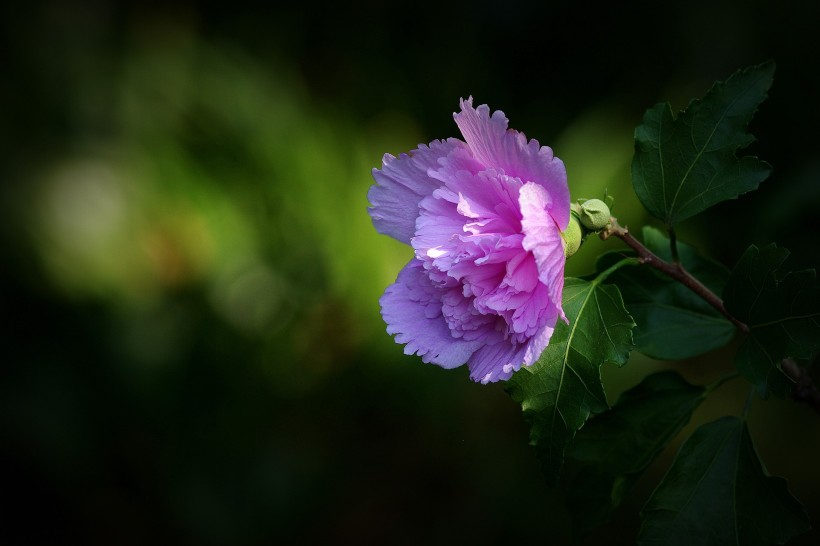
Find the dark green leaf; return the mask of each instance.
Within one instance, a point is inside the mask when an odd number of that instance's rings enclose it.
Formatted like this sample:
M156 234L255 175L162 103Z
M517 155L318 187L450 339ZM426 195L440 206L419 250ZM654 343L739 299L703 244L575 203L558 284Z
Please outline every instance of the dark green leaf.
M577 531L582 533L607 520L612 510L617 507L640 476L658 454L688 422L694 410L704 398L705 389L688 383L675 372L668 371L647 376L640 384L622 394L612 409L594 417L579 431L567 454L567 479L563 481L567 492L567 506L573 515Z
M750 334L741 346L736 357L736 365L741 374L754 384L761 396L767 397L770 391L783 398L789 391L793 384L780 367L784 357L804 358L820 348L820 285L816 281L814 269L793 272L783 271L781 267L790 252L771 244L761 249L753 245L748 248L732 272L723 294L726 309L750 328Z
M694 100L674 119L670 103L659 104L647 111L640 126L635 130L635 153L632 164L633 187L646 209L669 226L692 216L718 203L754 189L770 175L771 167L766 163L750 156L737 159L736 152L754 142L754 137L746 132L746 128L760 103L766 98L774 73L774 63L769 62L736 72L725 83L717 82L701 100Z
M635 325L625 309L618 288L612 285L602 285L597 279L591 282L579 279L566 278L563 295L563 308L570 324L559 320L549 344L536 363L517 372L507 383L507 389L514 400L522 405L524 416L531 426L530 442L535 448L549 483L556 483L563 461L565 448L592 412L604 411L608 407L600 376L600 367L605 361L621 365L625 364L632 346L631 328Z
M622 268L611 275L606 282L614 282L620 288L626 307L635 320L634 342L637 350L653 358L668 360L680 360L701 354L726 345L735 335L735 327L709 304L682 284L649 267ZM688 271L716 294L720 294L730 272L718 263L700 256L692 246L678 242L679 258ZM659 230L646 226L643 230L644 245L661 258L667 261L672 259L669 241ZM603 270L622 257L625 252L610 252L599 257L597 269Z
M811 527L802 505L788 492L785 480L768 475L753 445L744 421L736 417L725 417L701 427L684 443L668 472L654 492L641 513L643 521L637 544L720 546L731 545L757 545L782 544Z

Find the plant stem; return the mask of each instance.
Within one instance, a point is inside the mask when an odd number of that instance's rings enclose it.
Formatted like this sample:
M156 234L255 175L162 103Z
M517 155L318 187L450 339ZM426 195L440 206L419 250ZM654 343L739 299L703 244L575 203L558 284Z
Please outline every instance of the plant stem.
M684 285L702 298L729 320L744 334L749 334L750 328L727 311L721 298L714 293L689 273L678 259L674 232L670 229L670 242L674 263L667 262L652 252L629 233L628 229L619 225L616 218L611 217L609 226L598 232L601 239L605 240L611 237L618 237L637 253L637 258L625 258L598 276L595 282L600 282L615 270L623 266L638 263L651 266ZM805 403L820 414L820 388L815 385L806 368L801 367L791 358L786 358L781 361L780 369L796 383L791 395L793 400ZM719 379L707 387L706 394L738 375L734 372ZM746 418L753 398L754 388L752 389L743 412L743 418Z
M657 256L630 234L627 228L620 226L614 216L611 220L611 225L600 232L600 237L605 240L613 236L620 238L637 253L640 262L655 268L684 285L703 299L729 320L741 331L747 334L749 333L749 327L728 312L725 307L721 298L714 293L688 272L680 262L672 263L666 261Z

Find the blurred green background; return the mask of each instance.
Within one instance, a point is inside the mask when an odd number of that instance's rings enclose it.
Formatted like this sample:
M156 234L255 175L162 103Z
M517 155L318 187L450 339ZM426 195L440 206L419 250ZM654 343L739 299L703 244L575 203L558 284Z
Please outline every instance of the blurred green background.
M397 154L434 139L458 135L451 114L466 95L507 113L513 127L548 145L565 161L574 198L616 195L615 215L632 227L648 222L630 188L632 131L649 105L667 99L678 109L738 68L773 58L778 64L774 87L752 124L758 140L750 150L775 165L763 188L682 225L679 235L730 266L749 242L778 242L794 251L794 266L818 265L817 211L820 206L820 166L815 135L819 123L818 4L789 2L583 3L419 3L293 4L254 10L213 2L172 3L165 6L87 1L5 5L0 10L0 174L0 311L3 321L0 393L0 462L5 509L0 514L0 539L7 544L309 544L566 543L570 528L558 493L545 488L520 413L500 385L471 384L465 368L448 372L403 355L384 330L376 300L411 255L409 249L375 232L366 213L370 171L386 152ZM756 401L749 426L770 472L785 477L818 526L820 520L820 416L792 401ZM610 400L654 369L676 369L694 382L709 382L731 368L732 348L683 363L653 362L636 354L624 369L603 371ZM631 544L638 526L637 512L672 459L680 437L640 481L630 501L587 544ZM722 388L695 414L695 424L741 411L747 388L737 381ZM618 244L591 241L567 264L570 274L587 273L597 252ZM814 531L794 544L816 544L820 535Z

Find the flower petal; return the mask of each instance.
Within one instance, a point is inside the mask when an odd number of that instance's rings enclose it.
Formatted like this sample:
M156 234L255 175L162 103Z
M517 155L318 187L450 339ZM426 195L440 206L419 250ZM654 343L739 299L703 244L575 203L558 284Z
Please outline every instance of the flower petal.
M492 345L486 345L475 352L469 360L470 378L475 381L485 384L509 379L522 365L525 347L515 345L506 340Z
M414 234L419 202L440 186L441 182L428 176L428 170L439 168L438 160L454 150L465 146L463 142L452 138L445 141L432 141L429 146L421 145L409 154L402 154L397 158L389 154L384 155L382 169L373 169L372 174L376 182L368 191L368 199L371 204L368 211L378 232L388 235L402 242L409 244Z
M472 105L472 96L467 100L461 100L461 113L454 113L454 118L475 157L487 166L503 170L509 176L520 178L522 182L535 182L544 187L553 198L549 211L562 231L566 228L569 222L570 208L570 194L568 186L565 167L562 161L554 156L552 150L546 146L542 146L534 139L527 142L524 134L514 130L508 130L508 121L502 111L495 111L491 117L488 105L481 105L475 110Z
M557 321L557 314L552 318L550 323L542 328L542 330L532 337L527 344L524 356L524 365L529 366L539 359L542 353L548 344L554 331L554 328Z
M552 216L548 213L551 197L543 187L530 181L521 188L519 198L522 216L522 229L525 235L522 244L524 249L532 253L535 258L540 282L547 286L550 300L562 317L566 320L561 305L564 277L565 258L563 244L559 228Z
M505 381L523 366L529 366L536 362L545 348L546 348L553 333L556 317L553 317L551 325L545 326L525 344L512 343L508 340L485 346L476 351L468 361L468 367L471 371L470 376L474 381L484 384L499 381Z
M447 291L434 285L426 274L421 261L413 259L399 273L396 283L388 287L380 300L382 315L387 325L387 332L396 335L395 339L397 343L406 344L404 350L405 354L419 354L424 362L436 364L444 368L454 368L464 364L477 349L487 342L483 337L466 340L462 337L454 337L442 312L442 299Z

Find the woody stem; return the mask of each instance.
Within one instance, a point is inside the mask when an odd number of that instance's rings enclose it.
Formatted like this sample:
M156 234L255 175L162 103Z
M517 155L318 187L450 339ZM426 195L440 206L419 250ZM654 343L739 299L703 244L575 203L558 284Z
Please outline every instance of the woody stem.
M618 237L637 253L639 262L650 266L662 272L671 278L681 283L703 299L723 315L741 331L745 334L749 334L749 327L727 311L721 298L704 285L687 271L680 261L670 263L660 258L630 234L627 228L620 226L613 216L609 226L600 232L600 237L605 240L611 237Z

